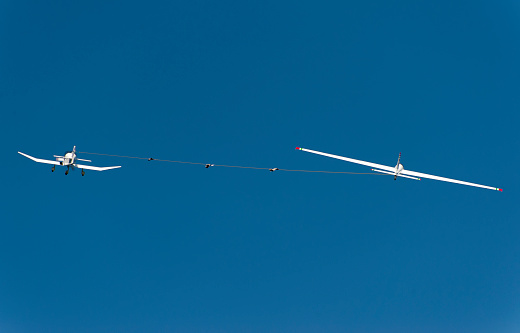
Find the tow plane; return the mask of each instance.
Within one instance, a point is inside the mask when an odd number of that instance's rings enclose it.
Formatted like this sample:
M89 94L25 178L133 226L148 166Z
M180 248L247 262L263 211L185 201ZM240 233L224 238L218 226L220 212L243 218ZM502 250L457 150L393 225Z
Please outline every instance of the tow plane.
M298 147L295 149L307 152L341 160L366 166L373 168L372 171L385 174L393 175L395 180L399 177L407 178L417 180L422 180L419 177L442 181L488 189L502 192L502 189L478 184L458 180L442 177L406 170L400 162L401 156L401 152L399 155L396 166L392 167L378 164L359 160L340 156L321 152Z
M62 156L54 155L55 161L36 158L26 154L19 152L18 153L36 162L41 163L49 164L53 165L51 171L54 172L56 165L62 166L66 166L67 170L65 171L65 175L68 175L70 169L74 170L75 168L81 169L82 176L86 175L84 170L104 171L112 169L120 168L122 166L99 167L88 165L78 164L77 161L92 162L91 160L77 158L76 151L76 146L74 146L72 151L68 151Z

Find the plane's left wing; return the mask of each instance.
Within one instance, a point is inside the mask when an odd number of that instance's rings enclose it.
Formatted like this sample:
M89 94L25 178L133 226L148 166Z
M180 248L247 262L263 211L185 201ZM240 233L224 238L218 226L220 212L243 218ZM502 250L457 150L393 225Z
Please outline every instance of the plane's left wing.
M60 162L56 161L41 159L33 157L29 155L25 154L21 152L17 152L20 154L34 161L41 163L57 165L60 165Z
M465 185L483 188L492 190L503 191L502 189L483 185L467 182L448 178L431 175L417 172L411 171L405 169L400 173L402 174L419 177L448 182Z
M100 171L104 171L112 169L120 168L121 166L102 167L98 167L87 165L85 165L75 164L75 167L88 170Z

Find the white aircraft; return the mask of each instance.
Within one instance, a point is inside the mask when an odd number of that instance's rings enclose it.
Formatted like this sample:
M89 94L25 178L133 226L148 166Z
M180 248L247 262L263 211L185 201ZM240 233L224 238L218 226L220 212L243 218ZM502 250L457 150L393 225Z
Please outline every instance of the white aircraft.
M385 166L378 164L354 159L330 154L297 147L296 149L341 160L349 162L367 166L379 169L372 169L372 171L378 172L386 174L394 175L394 181L398 177L411 178L409 179L421 180L419 177L427 178L437 180L459 184L477 187L499 191L503 191L502 189L488 186L481 185L463 181L431 175L412 171L405 170L402 164L400 164L401 153L400 152L396 167Z
M41 159L30 156L21 152L18 153L32 160L41 163L50 164L54 165L51 170L53 173L55 170L55 165L67 166L67 171L66 169L65 175L69 174L69 168L75 169L76 168L82 169L82 176L86 175L84 169L88 170L103 171L122 167L121 166L101 167L96 167L94 166L77 164L76 161L93 162L89 160L81 159L77 158L76 153L76 146L74 146L73 150L65 152L64 156L60 156L54 155L56 161Z

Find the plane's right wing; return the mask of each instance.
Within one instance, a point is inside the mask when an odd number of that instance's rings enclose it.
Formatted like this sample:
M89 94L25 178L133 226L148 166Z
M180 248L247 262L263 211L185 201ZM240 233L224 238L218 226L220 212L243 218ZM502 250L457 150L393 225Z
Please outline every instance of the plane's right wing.
M26 154L19 152L18 153L36 162L48 164L59 165L61 165L60 162L36 158Z
M374 168L378 168L387 171L391 171L395 172L395 167L391 167L378 164L359 160L354 159L325 153L297 147L296 149L299 150L308 152L316 154L333 158L349 162L367 166Z
M88 170L100 171L104 171L117 168L120 168L121 166L102 167L98 167L87 165L85 165L75 164L75 167Z

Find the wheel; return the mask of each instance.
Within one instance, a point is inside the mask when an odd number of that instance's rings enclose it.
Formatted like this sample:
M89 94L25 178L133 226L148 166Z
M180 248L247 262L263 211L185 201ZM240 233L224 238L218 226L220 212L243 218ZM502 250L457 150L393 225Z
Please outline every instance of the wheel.
M84 177L85 173L82 169L82 177L83 175Z
M51 172L54 172L55 171L55 167L52 167Z
M68 175L69 170L68 169L65 173L65 175Z

